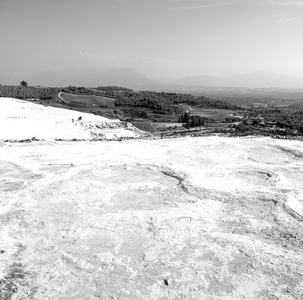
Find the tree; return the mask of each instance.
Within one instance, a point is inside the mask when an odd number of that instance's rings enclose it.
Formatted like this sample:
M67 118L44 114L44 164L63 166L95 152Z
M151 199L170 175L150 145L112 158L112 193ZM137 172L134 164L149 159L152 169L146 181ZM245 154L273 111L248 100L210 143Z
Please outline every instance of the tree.
M20 85L24 87L28 87L28 83L25 81L21 81Z

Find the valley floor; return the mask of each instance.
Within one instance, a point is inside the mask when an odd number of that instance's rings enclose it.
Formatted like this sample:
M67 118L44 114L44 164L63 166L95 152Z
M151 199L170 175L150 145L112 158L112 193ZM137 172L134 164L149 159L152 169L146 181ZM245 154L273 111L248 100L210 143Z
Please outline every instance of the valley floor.
M109 142L65 142L0 143L0 299L200 299L303 299L303 142L260 138L243 139L218 137L187 138L178 139L113 141Z

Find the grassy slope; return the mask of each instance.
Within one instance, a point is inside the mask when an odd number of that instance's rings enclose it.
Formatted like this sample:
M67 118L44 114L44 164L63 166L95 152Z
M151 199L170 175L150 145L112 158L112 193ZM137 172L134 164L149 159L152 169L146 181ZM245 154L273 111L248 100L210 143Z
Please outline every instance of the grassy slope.
M144 131L154 133L152 132L157 132L159 131L152 123L148 122L131 122L131 124L139 129Z
M67 102L75 101L83 104L101 106L113 106L116 100L111 98L98 96L92 95L77 95L65 93L62 92L61 95L62 98Z

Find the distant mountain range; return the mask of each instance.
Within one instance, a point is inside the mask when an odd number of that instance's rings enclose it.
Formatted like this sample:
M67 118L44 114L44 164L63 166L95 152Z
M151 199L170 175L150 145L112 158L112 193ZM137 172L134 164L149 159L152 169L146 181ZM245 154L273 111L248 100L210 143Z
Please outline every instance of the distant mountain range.
M89 87L105 86L112 85L121 86L137 90L142 90L153 89L157 90L168 87L172 88L177 86L186 88L191 87L228 87L251 88L303 88L303 77L298 78L271 72L255 72L242 75L233 75L223 79L211 76L190 76L165 84L158 82L152 80L135 70L130 68L103 67L98 69L77 70L73 70L58 72L42 72L29 75L10 78L4 78L0 79L0 84L18 84L23 80L27 81L30 85L53 86L67 86L71 85Z
M19 77L0 79L0 84L18 84L23 80L27 81L29 85L37 85L55 87L74 85L75 86L93 87L102 86L121 86L134 89L142 88L143 89L151 87L158 84L135 70L128 68L104 67L106 68L81 70L73 70L58 72L41 72L30 75L21 76Z
M218 78L211 76L191 76L181 79L172 83L175 85L182 86L202 86L225 87L231 87L254 88L303 88L303 77L298 78L285 75L277 73L269 72L253 72L242 75L233 75L223 79Z

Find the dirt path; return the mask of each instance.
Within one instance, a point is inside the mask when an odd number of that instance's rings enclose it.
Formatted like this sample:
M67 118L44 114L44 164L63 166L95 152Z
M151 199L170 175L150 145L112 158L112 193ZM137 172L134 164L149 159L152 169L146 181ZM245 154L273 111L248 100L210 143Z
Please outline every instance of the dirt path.
M64 103L66 104L67 103L61 96L62 92L59 92L58 94L58 98Z
M237 139L210 137L206 138L184 138L171 140L111 142L0 144L0 179L1 183L0 200L0 299L269 299L303 299L303 239L300 212L302 207L303 167L302 142L267 139ZM296 205L288 206L290 199L296 199Z
M179 104L179 106L180 106L185 110L183 111L193 110L189 105L185 104Z

